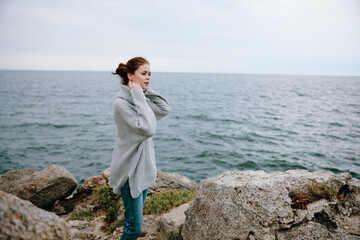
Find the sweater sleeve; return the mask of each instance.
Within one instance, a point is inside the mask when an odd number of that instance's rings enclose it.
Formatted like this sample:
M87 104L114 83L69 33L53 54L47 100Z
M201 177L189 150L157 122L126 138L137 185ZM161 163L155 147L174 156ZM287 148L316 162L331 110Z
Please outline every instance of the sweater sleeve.
M155 92L149 87L145 93L145 96L151 101L148 101L149 106L150 106L154 113L157 120L158 120L164 117L170 113L171 109L170 105L169 104L166 99L157 93Z
M143 141L155 134L157 125L155 115L146 102L146 99L140 87L137 87L130 90L131 95L133 99L134 105L129 104L124 100L114 107L116 107L115 111L118 111L125 123L132 128L134 132L137 136L137 141Z

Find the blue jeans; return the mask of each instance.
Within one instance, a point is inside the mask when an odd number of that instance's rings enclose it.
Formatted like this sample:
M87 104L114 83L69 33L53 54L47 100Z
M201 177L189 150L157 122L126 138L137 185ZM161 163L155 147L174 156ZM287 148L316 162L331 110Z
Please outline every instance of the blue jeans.
M132 198L128 181L124 185L121 190L121 195L125 211L125 217L124 230L120 240L136 240L141 233L142 228L143 216L142 212L145 201L147 195L148 189L144 190L139 196L138 198Z

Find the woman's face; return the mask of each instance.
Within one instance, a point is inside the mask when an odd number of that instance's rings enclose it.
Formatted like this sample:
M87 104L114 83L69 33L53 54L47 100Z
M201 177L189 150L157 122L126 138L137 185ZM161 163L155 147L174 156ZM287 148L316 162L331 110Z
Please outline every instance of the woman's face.
M129 80L139 84L145 93L148 87L150 82L150 78L151 74L150 67L148 64L144 64L144 65L139 66L137 70L133 73L135 74L128 74Z

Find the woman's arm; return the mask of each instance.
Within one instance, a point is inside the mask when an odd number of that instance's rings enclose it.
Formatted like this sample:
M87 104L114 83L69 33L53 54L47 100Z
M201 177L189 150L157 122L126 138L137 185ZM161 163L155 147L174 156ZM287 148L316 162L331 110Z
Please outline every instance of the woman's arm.
M171 109L171 108L166 99L157 93L155 92L149 87L146 91L145 94L146 97L149 98L150 102L149 100L148 103L151 108L155 114L156 119L158 120L164 117L170 113Z
M133 130L136 135L138 140L142 141L154 135L156 131L156 127L157 125L155 116L152 110L146 102L146 99L140 86L129 89L132 96L135 106L130 104L125 100L120 98L116 101L115 106L115 116L123 119L126 125L130 126ZM123 125L118 127L124 127Z

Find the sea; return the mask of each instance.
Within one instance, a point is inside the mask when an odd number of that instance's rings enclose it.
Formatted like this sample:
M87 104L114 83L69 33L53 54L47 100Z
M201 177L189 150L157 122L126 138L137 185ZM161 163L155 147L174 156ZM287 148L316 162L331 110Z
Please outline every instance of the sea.
M292 169L304 169L310 171L330 171L336 173L348 172L354 177L360 180L360 76L328 76L190 73L175 73L153 72L150 87L165 97L171 105L172 113L159 121L156 134L153 138L155 146L157 167L163 171L178 173L197 181L228 171L261 170L267 172L286 171ZM120 79L109 72L53 71L9 71L1 70L0 78L0 175L10 170L30 168L41 170L53 164L65 167L74 175L80 184L91 176L101 174L104 169L110 167L112 154L116 138L116 128L113 113L114 102L120 87Z

